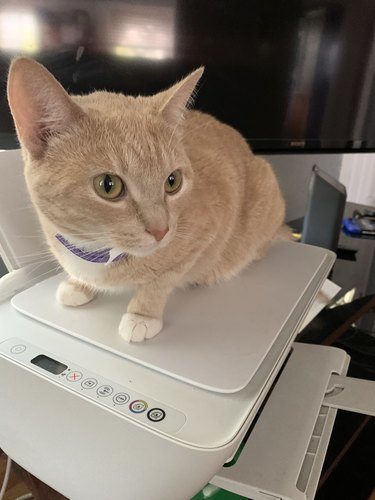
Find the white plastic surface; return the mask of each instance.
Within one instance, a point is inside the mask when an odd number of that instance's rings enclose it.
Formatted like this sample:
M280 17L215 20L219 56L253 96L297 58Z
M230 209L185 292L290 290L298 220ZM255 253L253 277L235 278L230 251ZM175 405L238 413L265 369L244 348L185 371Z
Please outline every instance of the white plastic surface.
M187 500L200 490L232 452L236 442L214 450L209 450L188 446L127 419L91 402L40 376L0 357L1 408L0 417L0 447L17 463L71 500L152 500Z
M340 287L328 279L326 279L321 289L318 293L311 308L308 313L300 328L301 332L310 322L314 318L327 306L338 293L340 291L341 287Z
M9 270L17 269L37 260L50 261L51 268L56 266L51 256L46 254L47 247L34 209L27 190L23 172L23 162L20 150L0 151L0 254Z
M99 374L88 371L84 366L72 364L69 360L64 359L60 354L49 353L30 343L18 338L12 338L0 344L0 354L22 365L27 369L48 378L53 382L88 399L97 403L108 409L132 419L141 424L171 435L176 434L184 425L187 417L180 411L150 397L136 391L128 385L119 385Z
M375 416L375 382L373 381L341 376L333 374L330 380L329 386L323 403L330 407L359 413L368 415Z
M55 291L63 276L53 277L17 295L12 302L14 307L25 314L69 334L149 367L200 387L221 392L236 392L244 388L253 377L277 338L286 346L293 339L299 325L334 261L334 253L319 248L288 242L280 242L272 247L264 259L251 265L244 273L228 282L209 288L196 288L186 291L177 291L170 297L165 314L165 324L162 332L154 338L140 344L129 344L122 340L117 331L121 317L131 296L130 290L119 297L107 295L79 308L69 308L59 305L55 299Z
M210 482L218 486L248 498L263 500L273 496L278 499L289 500L300 500L313 499L333 424L336 411L323 406L323 400L332 372L345 374L349 359L344 351L335 348L294 343L293 351L283 371L262 411L236 464L231 467L224 467Z
M14 296L18 292L27 288L37 283L42 279L57 274L49 261L45 262L41 261L28 264L18 269L14 269L0 278L0 302L7 300Z

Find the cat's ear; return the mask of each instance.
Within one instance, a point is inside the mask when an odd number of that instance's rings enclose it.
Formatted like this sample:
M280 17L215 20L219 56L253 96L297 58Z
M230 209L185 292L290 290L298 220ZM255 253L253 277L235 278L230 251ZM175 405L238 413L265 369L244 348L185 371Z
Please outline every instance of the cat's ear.
M159 110L162 114L164 118L173 128L177 126L183 118L187 106L191 106L193 104L194 96L194 92L198 82L202 76L205 67L200 67L185 78L167 90L156 95L157 101L159 105Z
M48 138L64 131L71 125L73 121L83 114L81 108L75 104L63 88L51 74L42 65L31 59L24 57L19 57L13 61L10 67L8 79L8 100L15 124L18 137L21 143L33 157L38 157L42 156L47 146Z

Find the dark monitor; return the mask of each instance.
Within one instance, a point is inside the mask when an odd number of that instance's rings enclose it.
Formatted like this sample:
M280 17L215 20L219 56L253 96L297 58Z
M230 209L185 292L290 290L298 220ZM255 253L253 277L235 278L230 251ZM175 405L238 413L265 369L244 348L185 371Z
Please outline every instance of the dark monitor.
M164 89L200 65L205 65L206 71L200 83L196 106L239 130L256 152L278 152L375 151L375 82L373 68L375 64L374 38L375 4L373 0L56 0L2 0L0 7L0 148L17 147L12 120L7 106L6 93L6 76L11 57L22 54L31 56L45 65L69 92L79 94L101 89L119 92L148 95Z

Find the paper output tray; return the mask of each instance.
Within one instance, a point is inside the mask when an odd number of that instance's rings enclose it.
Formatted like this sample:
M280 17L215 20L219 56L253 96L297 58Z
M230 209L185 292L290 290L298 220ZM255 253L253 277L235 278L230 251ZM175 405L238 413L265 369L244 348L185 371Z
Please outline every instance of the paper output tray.
M336 348L295 343L293 347L293 351L284 369L262 411L236 463L230 467L223 467L220 472L209 482L224 489L254 500L309 500L314 498L337 411L341 409L375 415L375 382L345 377L350 357L342 350Z

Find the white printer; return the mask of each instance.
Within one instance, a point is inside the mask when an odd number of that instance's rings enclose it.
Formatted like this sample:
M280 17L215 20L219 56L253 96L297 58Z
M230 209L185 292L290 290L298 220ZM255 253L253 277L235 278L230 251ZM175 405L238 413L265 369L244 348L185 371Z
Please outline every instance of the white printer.
M46 263L43 270L29 258L22 262L16 207L26 201L26 193L20 198L23 183L5 183L7 199L0 216L0 243L3 255L13 271L0 281L0 446L9 456L36 476L72 500L121 499L188 500L208 482L252 499L300 499L313 498L338 407L375 414L375 383L345 378L349 359L345 352L338 349L292 343L334 262L334 254L319 248L287 242L275 244L263 259L229 282L214 287L175 292L167 304L164 328L160 335L142 344L126 344L117 333L117 326L131 292L112 297L104 296L80 308L65 308L55 302L55 289L63 276ZM7 161L0 164L3 179L21 173L20 154L16 151L8 153ZM25 240L35 226L21 215ZM234 466L222 467L236 456Z

